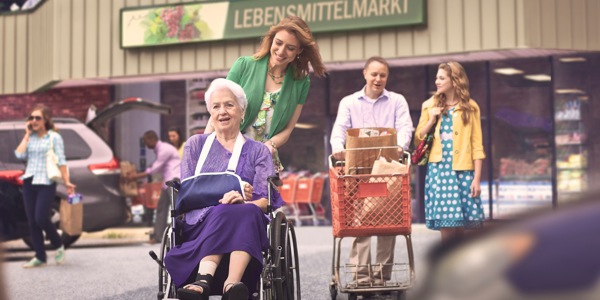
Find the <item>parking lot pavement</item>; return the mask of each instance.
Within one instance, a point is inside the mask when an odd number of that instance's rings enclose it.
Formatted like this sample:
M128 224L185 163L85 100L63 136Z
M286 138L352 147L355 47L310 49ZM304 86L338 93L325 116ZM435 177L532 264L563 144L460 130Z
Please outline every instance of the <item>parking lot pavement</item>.
M149 239L148 233L153 229L150 227L119 227L115 228L111 228L101 231L89 233L84 232L78 241L74 243L71 247L76 248L81 248L94 246L131 244L140 243L146 243ZM7 250L6 258L10 258L16 253L20 253L30 250L28 246L20 239L2 243L3 250Z

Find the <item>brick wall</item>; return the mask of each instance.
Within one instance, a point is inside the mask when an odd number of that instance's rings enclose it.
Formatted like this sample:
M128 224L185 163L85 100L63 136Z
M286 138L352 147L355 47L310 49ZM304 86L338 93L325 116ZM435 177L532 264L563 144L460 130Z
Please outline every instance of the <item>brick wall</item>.
M108 106L111 102L111 86L85 86L87 87L64 88L52 89L42 93L28 94L0 95L0 120L22 119L26 117L29 111L34 105L39 103L47 105L51 109L53 116L72 117L84 122L86 117L89 106L93 104L100 110Z

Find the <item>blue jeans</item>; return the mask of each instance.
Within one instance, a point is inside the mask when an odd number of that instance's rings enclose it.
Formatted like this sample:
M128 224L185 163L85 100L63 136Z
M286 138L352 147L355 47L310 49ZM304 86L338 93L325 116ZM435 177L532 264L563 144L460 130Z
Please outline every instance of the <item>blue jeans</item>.
M44 244L44 239L43 230L53 246L57 248L62 246L62 240L58 233L56 228L50 219L52 204L55 198L56 190L56 183L49 185L32 185L32 178L28 178L24 180L23 190L24 206L25 208L36 258L45 263L47 259Z

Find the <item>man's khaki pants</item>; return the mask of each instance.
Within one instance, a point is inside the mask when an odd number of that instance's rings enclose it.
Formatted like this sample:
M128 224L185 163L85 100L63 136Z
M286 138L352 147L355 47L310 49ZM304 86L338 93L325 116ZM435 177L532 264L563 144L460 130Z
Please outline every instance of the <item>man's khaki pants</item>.
M394 258L394 253L396 240L396 236L377 236L377 248L376 261L371 270L372 277L369 279L369 269L368 264L371 264L371 237L356 237L353 243L350 254L350 264L358 266L355 268L357 283L360 284L368 284L371 280L378 284L384 284L380 280L389 281L391 278L392 266Z

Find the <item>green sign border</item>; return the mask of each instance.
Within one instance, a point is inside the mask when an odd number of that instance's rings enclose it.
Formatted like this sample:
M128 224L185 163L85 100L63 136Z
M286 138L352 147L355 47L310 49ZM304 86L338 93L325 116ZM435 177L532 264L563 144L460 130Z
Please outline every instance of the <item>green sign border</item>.
M290 14L298 15L308 23L313 33L352 31L369 29L426 25L427 0L265 0L249 0L229 1L216 0L212 1L188 2L120 8L120 49L163 46L179 44L242 39L260 37L282 18ZM134 42L125 43L126 34ZM128 28L124 27L124 18L128 18Z

